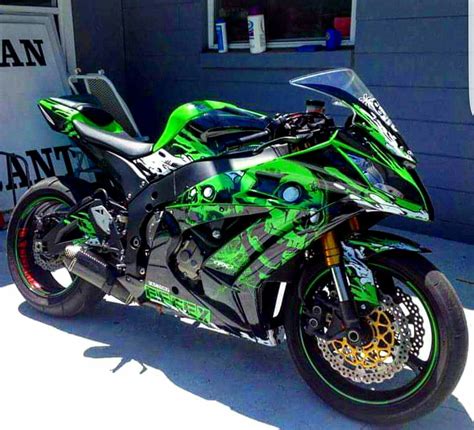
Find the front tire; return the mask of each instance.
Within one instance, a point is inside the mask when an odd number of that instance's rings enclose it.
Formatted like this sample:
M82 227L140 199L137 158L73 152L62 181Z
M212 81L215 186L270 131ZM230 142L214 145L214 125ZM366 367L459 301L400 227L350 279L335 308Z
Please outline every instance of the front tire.
M435 319L430 323L433 330L431 341L434 348L425 369L411 385L377 393L355 383L335 371L324 358L316 340L314 342L302 331L301 300L295 290L287 300L285 312L285 327L290 352L300 374L317 395L338 411L354 419L380 425L399 424L418 418L434 410L452 393L462 374L466 363L468 348L468 336L466 322L462 306L452 286L446 277L424 257L417 254L397 252L378 256L369 261L368 265L374 272L387 270L413 287L419 296L420 302ZM322 281L326 269L321 266L307 269L303 275L300 286L303 292L317 279Z
M42 181L35 185L25 193L14 210L9 225L7 236L7 252L8 264L12 278L21 294L32 307L43 313L57 317L72 317L90 309L103 299L104 294L101 290L78 278L72 278L69 286L61 285L53 273L37 265L34 257L33 242L35 215L40 210L48 210L52 211L72 207L83 198L91 194L91 185L85 181L54 177Z

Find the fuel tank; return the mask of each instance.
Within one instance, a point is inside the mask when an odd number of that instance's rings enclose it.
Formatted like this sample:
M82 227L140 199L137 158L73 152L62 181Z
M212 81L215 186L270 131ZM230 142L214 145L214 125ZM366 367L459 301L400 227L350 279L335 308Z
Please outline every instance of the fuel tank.
M187 156L194 160L199 160L217 155L237 145L237 139L264 130L270 122L270 118L264 114L240 108L230 103L204 100L185 104L179 107L171 114L164 131L154 147L154 151L164 149L176 157Z

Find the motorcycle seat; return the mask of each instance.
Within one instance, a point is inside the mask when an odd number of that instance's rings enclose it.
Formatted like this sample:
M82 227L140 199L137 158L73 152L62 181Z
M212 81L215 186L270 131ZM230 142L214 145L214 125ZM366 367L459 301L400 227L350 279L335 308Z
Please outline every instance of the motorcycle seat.
M113 122L114 120L113 116L103 109L101 108L100 103L96 97L89 95L71 95L53 98L50 99L56 102L63 105L78 111L88 119L99 126L105 126Z
M153 144L145 143L133 138L125 132L119 133L113 133L105 131L99 129L85 124L77 120L72 122L76 130L80 137L89 143L109 150L127 159L132 160L144 157L152 153Z

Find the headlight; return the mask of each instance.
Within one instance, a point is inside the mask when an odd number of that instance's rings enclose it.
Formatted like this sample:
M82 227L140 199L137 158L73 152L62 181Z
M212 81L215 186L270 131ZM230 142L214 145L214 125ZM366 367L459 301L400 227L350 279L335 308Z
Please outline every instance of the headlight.
M351 159L358 167L362 172L370 184L384 192L399 198L404 198L404 194L394 187L388 184L387 183L387 178L386 169L381 166L377 166L371 161L361 157L351 154L347 154Z

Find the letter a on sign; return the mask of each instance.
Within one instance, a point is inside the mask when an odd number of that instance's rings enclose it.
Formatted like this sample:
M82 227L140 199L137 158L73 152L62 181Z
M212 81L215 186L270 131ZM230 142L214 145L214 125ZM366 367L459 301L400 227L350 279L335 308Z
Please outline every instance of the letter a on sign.
M67 138L51 131L37 108L38 99L70 94L67 82L67 75L65 62L53 16L13 15L0 15L0 150L24 156L29 162L32 182L36 182L52 174L65 174L65 166L64 157L59 157L53 147L64 147L70 143ZM13 186L22 192L27 184L21 163L15 163L13 167L14 185L8 181L4 157L0 155L0 211L11 209L12 205L11 190Z

